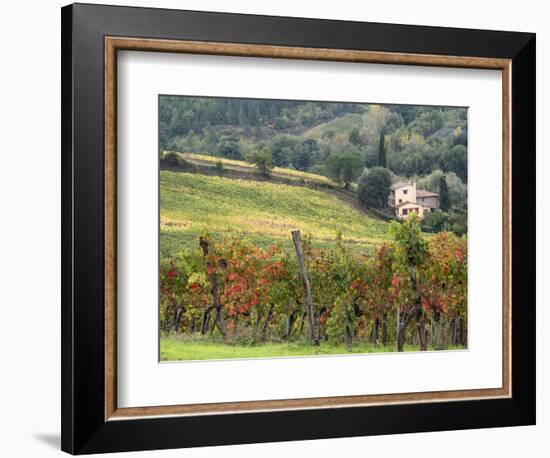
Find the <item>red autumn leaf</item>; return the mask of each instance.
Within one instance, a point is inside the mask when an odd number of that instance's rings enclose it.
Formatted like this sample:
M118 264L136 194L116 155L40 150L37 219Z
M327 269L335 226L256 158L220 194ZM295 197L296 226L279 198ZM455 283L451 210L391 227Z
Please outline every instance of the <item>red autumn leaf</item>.
M422 297L421 302L422 300L422 305L425 310L428 311L430 307L430 304L427 298L426 297Z
M200 289L200 285L196 283L194 283L190 285L190 287L191 291L195 292Z
M211 275L216 272L216 269L214 265L209 265L206 270L209 275Z

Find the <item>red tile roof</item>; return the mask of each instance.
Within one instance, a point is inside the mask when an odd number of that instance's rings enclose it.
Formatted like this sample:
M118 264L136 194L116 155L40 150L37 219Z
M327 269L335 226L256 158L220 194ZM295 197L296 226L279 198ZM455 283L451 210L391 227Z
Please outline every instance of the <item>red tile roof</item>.
M416 203L410 202L407 201L400 204L396 205L396 208L400 208L406 205L410 205L414 206L418 208L422 207L422 205Z
M417 189L416 192L416 196L417 198L428 197L437 197L440 195L437 193L435 193L428 191L420 189Z

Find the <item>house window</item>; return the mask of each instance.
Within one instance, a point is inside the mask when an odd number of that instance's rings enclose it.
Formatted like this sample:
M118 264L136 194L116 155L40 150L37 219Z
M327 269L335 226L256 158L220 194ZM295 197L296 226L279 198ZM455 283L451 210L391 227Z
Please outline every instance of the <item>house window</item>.
M408 191L409 190L403 190L403 194L406 195Z
M402 212L403 215L407 215L408 213L408 209L403 209Z
M399 204L401 204L402 203L402 199L399 199Z

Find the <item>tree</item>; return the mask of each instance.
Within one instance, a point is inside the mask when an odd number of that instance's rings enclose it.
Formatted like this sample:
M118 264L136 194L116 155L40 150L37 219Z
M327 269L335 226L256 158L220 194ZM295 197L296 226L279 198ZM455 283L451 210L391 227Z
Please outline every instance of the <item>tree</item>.
M440 179L439 188L440 202L440 206L441 210L446 212L449 211L450 207L450 200L449 191L445 175L443 175Z
M382 105L377 105L373 104L368 106L368 109L364 112L363 119L362 136L366 145L370 145L376 149L379 138L377 138L386 125L391 113L389 109Z
M253 100L249 102L253 105L250 106L249 115L249 122L251 126L255 126L258 125L260 117L258 102Z
M310 151L302 149L294 153L292 160L292 164L296 170L305 171L308 169L311 163L312 156Z
M161 96L159 106L159 140L162 150L197 152L235 159L246 157L248 153L241 148L244 142L258 149L269 143L274 164L279 167L286 167L292 163L303 169L302 159L309 159L308 170L315 166L323 166L331 151L350 152L360 156L367 167L384 166L396 174L424 176L439 168L446 173L453 206L452 184L449 175L453 171L465 182L467 177L467 111L462 108L448 108L389 106L367 104L311 102L220 98ZM317 146L311 149L310 154L300 152L306 141L317 142ZM378 152L382 133L384 137L385 162ZM309 134L304 134L315 126L319 126ZM344 126L349 126L346 131L341 130Z
M458 144L449 149L442 154L441 161L441 168L446 172L454 172L461 178L463 182L467 183L467 147L461 144Z
M190 165L186 160L177 153L173 152L164 152L161 156L160 160L162 166L178 168L186 168Z
M388 198L391 182L391 176L389 171L382 167L374 167L364 171L358 181L358 198L359 202L363 207L372 208L383 208L387 206Z
M382 130L380 133L379 141L378 154L378 165L381 167L385 168L386 166L386 162L385 141L385 136Z
M454 208L449 214L449 218L448 222L449 228L452 232L459 236L467 234L467 221L468 219L467 210L462 209L458 208Z
M307 171L312 164L314 155L318 152L319 148L317 141L314 139L305 139L300 145L296 145L292 154L292 164L296 170Z
M241 103L238 115L238 124L242 127L246 126L248 124L248 120L242 104Z
M456 207L456 206L463 207L467 207L467 187L457 175L453 172L444 173L444 172L436 168L432 173L417 181L417 188L424 189L433 192L439 193L439 186L441 177L445 175L446 180L449 192L450 205Z
M270 149L275 166L282 167L287 167L294 153L294 151L297 147L297 142L296 138L289 135L277 135L270 143Z
M225 170L224 166L223 161L219 160L217 162L216 160L215 166L216 172L219 174L223 174Z
M239 143L237 139L231 136L226 136L221 139L219 146L219 152L221 156L231 159L242 159Z
M425 175L431 173L438 163L438 154L437 150L427 143L421 135L414 133L408 136L405 136L399 139L400 145L403 145L401 150L391 156L389 165L391 170L396 174L409 176L416 175Z
M262 148L264 149L254 151L248 156L247 160L255 165L255 166L261 174L265 176L269 176L273 167L273 163L270 151L267 147Z
M349 142L356 146L360 146L362 142L359 129L355 127L350 131L349 136Z
M332 140L336 135L336 133L334 129L327 129L322 135L323 138L328 140Z
M363 163L361 159L358 155L351 153L338 153L334 152L326 159L325 166L326 173L342 187L348 190L352 182L359 176L363 167Z

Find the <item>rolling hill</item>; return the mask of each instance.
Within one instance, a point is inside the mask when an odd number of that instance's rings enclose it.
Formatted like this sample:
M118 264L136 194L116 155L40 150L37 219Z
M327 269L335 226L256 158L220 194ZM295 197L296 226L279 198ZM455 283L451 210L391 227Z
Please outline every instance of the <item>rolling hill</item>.
M217 163L221 163L225 169L236 171L240 171L248 173L257 174L254 164L243 160L236 160L217 157L212 155L184 152L177 154L186 161L192 164L202 167L215 167ZM271 175L277 178L288 180L307 182L311 184L323 185L331 187L337 187L336 183L324 176L288 168L274 167L271 171Z
M299 229L305 234L310 234L315 245L326 248L335 242L337 235L341 230L343 241L357 251L370 252L374 246L386 240L388 224L372 218L333 193L312 189L308 187L233 178L169 170L162 170L160 175L161 201L161 256L171 256L185 249L197 247L198 236L205 231L218 238L231 237L243 238L262 246L279 243L288 248L292 247L291 230Z
M319 124L305 131L303 136L307 138L320 138L329 131L332 131L336 134L343 134L348 135L350 131L354 128L360 129L363 125L363 117L361 114L349 113L342 116L336 117L333 119Z

